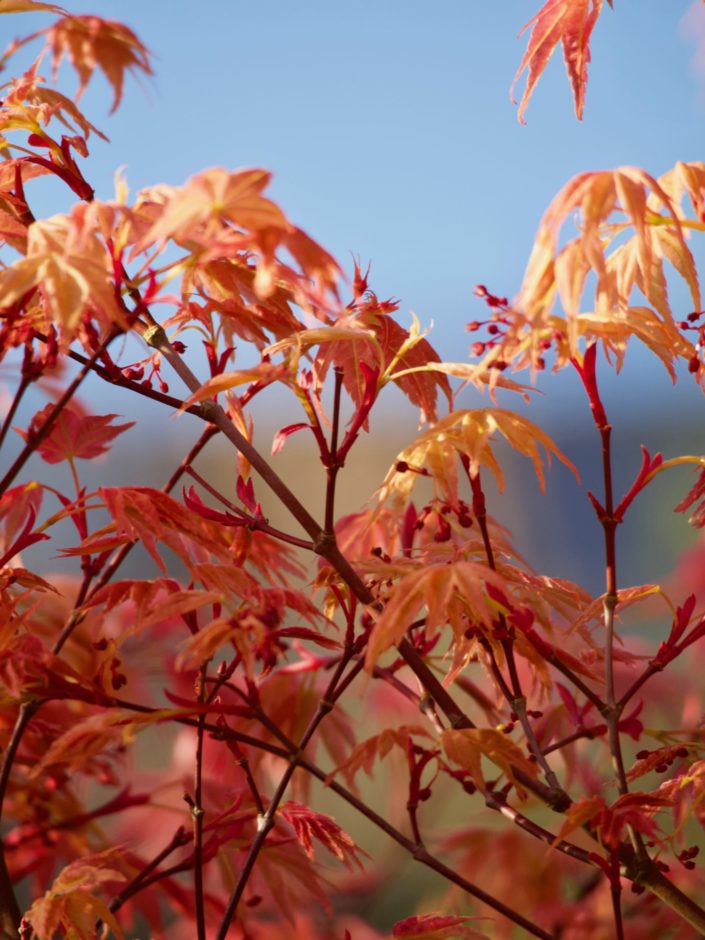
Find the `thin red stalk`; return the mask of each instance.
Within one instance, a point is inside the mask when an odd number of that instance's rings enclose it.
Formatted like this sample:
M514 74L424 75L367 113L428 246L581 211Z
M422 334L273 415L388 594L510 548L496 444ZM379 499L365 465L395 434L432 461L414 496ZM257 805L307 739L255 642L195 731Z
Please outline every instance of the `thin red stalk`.
M592 414L600 436L603 475L604 501L603 507L596 506L598 520L603 528L605 568L605 593L603 604L605 631L605 669L606 701L601 710L607 724L609 745L615 777L620 794L626 794L629 790L623 759L619 727L620 709L616 701L614 681L614 615L618 600L616 533L618 521L615 515L611 443L612 428L600 397L595 368L596 347L593 343L584 355L582 367L576 366L586 390ZM650 860L643 839L632 825L626 827L638 862L643 868ZM612 885L616 927L621 925L620 898L614 894L614 880Z
M24 374L20 380L18 387L6 415L0 431L0 446L1 448L16 412L24 394L31 382Z
M225 497L196 471L190 466L186 468L186 472L194 479L210 494L233 513L245 520L249 529L263 532L272 536L283 542L308 550L312 550L314 544L309 540L305 540L288 534L271 526L259 518L250 515L238 507Z
M337 476L341 466L338 459L338 444L343 376L342 368L336 367L334 371L334 397L330 449L330 463L325 467L327 479L324 516L324 531L330 533L334 531L335 514L334 507Z

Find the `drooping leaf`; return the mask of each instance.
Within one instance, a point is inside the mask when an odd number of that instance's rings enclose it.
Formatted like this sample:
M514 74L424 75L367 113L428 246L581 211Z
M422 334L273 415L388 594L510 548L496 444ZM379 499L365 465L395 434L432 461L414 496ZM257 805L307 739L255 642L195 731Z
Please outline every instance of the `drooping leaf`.
M120 861L120 852L116 848L91 854L66 866L58 875L49 891L33 903L25 915L37 940L52 940L58 931L74 940L93 940L96 934L96 924L100 919L109 927L117 940L124 940L124 935L115 917L104 900L94 894L95 889L103 885L126 882L128 876L115 865Z
M492 584L501 590L506 586L505 580L485 564L462 560L457 562L426 565L402 577L394 587L375 623L368 642L365 667L370 670L383 652L400 641L416 617L422 612L425 620L425 628L428 636L449 622L456 636L464 635L468 621L490 628L495 616L495 609L487 591L487 585Z
M547 0L538 12L521 30L531 29L528 45L512 84L512 92L522 73L527 70L526 84L519 107L518 118L523 122L524 113L535 86L544 70L558 42L562 43L566 67L572 88L577 119L582 119L587 78L587 66L590 60L589 44L592 32L602 7L602 0ZM613 0L607 0L611 7Z
M299 842L309 859L314 859L314 840L318 842L350 869L364 868L359 855L367 855L332 818L300 803L290 800L280 806L279 813L293 828Z
M431 476L440 496L454 504L458 502L458 457L463 456L469 460L470 473L475 474L484 467L493 472L501 491L504 482L503 473L492 448L493 436L500 435L517 451L530 459L542 490L545 482L543 464L540 448L544 449L548 462L553 455L577 476L577 471L571 462L556 446L548 435L532 422L514 412L503 409L456 410L438 421L401 452L387 474L380 490L380 504L389 499L408 500L422 470Z
M80 81L78 97L84 92L96 68L103 72L113 91L112 112L116 110L122 98L125 72L152 75L149 52L131 29L122 23L90 15L82 16L68 15L56 23L46 31L46 42L52 56L52 67L55 78L62 59L67 58L76 71Z
M472 728L459 730L445 730L441 737L444 749L450 760L458 764L470 773L479 786L484 786L484 776L482 768L482 760L487 759L502 771L509 781L513 783L520 797L523 798L527 795L513 774L516 768L535 778L538 772L536 764L530 761L520 747L505 734L494 729L486 728Z
M609 358L614 357L617 370L621 367L629 338L636 335L658 356L675 379L673 364L678 357L690 363L696 354L695 347L675 322L670 308L664 261L670 261L688 286L696 311L701 307L695 262L684 233L691 224L669 192L678 192L672 179L656 179L637 167L621 167L615 170L583 173L570 180L552 202L543 217L515 305L506 311L504 332L482 361L486 367L499 360L516 368L536 367L548 348L555 348L555 368L561 368L571 360L580 360L579 339L600 339ZM575 219L580 234L566 243L561 231L567 219ZM587 275L594 275L595 301L583 308L585 287L593 282ZM638 289L650 306L634 302L632 295ZM563 317L553 311L557 297L562 302Z
M157 548L157 542L161 541L170 548L187 564L191 561L190 545L194 544L221 559L229 558L229 541L226 536L227 529L195 515L171 497L161 491L147 487L101 488L99 492L114 521L119 535L131 541L140 540L166 576L167 571Z
M421 726L407 726L403 725L397 728L387 728L378 734L372 736L356 744L349 756L329 775L328 781L339 773L343 773L348 783L353 784L357 772L361 769L371 778L375 759L384 759L394 747L406 752L412 741L412 736L419 736L431 738L429 732Z
M117 323L126 327L124 312L116 300L113 278L113 262L94 224L87 224L89 208L85 203L74 206L70 215L56 215L48 219L33 223L29 230L27 255L0 271L0 291L5 306L17 302L34 287L38 287L44 300L47 323L40 326L48 329L52 321L60 326L64 342L69 342L76 333L82 318L88 308L105 323Z

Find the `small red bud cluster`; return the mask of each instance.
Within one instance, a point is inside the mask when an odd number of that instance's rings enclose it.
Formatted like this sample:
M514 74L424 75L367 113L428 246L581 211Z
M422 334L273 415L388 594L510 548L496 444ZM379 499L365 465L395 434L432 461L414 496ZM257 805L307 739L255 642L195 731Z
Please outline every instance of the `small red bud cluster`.
M423 529L430 518L435 517L438 526L432 540L438 543L449 541L452 534L451 526L446 517L451 513L455 514L459 525L464 528L468 528L474 525L469 506L461 500L455 508L450 503L444 502L437 505L428 504L418 513L415 524L416 531ZM427 474L427 471L416 470L415 472ZM407 469L412 469L407 464ZM396 469L399 470L399 463Z
M143 360L134 363L121 369L122 376L127 380L137 382L143 387L151 390L153 386L153 381L157 381L160 391L164 394L169 393L169 384L162 379L160 371L161 365L161 356L158 352ZM186 346L178 340L170 345L180 354L186 350ZM150 366L149 373L145 376L145 366Z
M705 311L693 311L687 315L687 318L679 323L679 326L682 331L691 331L697 333L697 339L695 343L696 353L689 359L688 366L688 371L694 375L698 375L703 365L700 356L701 349L705 348L705 322L697 323L705 315Z
M677 857L678 861L688 870L692 870L696 867L696 863L692 860L699 854L699 846L695 845L682 850Z
M484 285L477 285L474 291L475 296L481 297L492 311L489 319L481 321L473 320L466 325L466 331L475 332L485 326L488 340L474 342L471 346L471 354L479 357L495 347L502 338L509 323L509 319L506 314L509 303L507 297L499 297L489 292ZM507 367L507 363L501 360L495 360L489 367L502 371Z
M654 771L658 773L665 773L677 758L681 759L688 756L688 748L681 747L669 752L664 751L662 760L653 767ZM649 757L652 752L647 749L643 749L636 753L637 760L643 760Z

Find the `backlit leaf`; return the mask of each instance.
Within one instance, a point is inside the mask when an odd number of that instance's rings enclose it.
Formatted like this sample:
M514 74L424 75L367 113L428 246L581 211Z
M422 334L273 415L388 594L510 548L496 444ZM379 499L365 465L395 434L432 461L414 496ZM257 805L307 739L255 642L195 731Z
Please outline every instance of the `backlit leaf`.
M111 424L119 416L114 414L99 416L83 415L68 405L61 411L50 432L39 444L36 449L47 463L53 464L78 458L91 459L106 453L112 441L120 434L132 427L136 422L128 422L118 425ZM35 414L26 432L20 431L25 440L31 441L33 433L43 425L47 417L54 409L51 404Z
M490 728L471 728L459 730L445 730L441 737L444 749L450 760L458 764L468 771L479 786L484 786L484 777L482 769L482 759L486 759L498 767L515 786L519 796L524 797L525 793L514 777L514 770L519 769L529 776L536 777L538 772L536 764L527 758L521 748L504 733Z
M527 70L527 78L518 113L519 120L523 122L524 112L537 82L544 70L558 42L562 42L566 67L573 91L576 117L582 119L587 76L587 66L590 60L589 41L602 7L602 0L547 0L537 14L521 30L531 29L528 45L512 84L512 92L523 71Z

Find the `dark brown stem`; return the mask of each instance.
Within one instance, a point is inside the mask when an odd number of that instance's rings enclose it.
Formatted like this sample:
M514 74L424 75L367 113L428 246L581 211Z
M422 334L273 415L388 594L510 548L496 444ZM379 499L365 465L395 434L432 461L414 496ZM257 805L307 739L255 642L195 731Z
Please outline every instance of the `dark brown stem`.
M17 940L22 915L14 891L10 874L7 868L4 845L0 838L0 940Z
M611 879L610 888L614 923L615 925L615 940L624 940L624 933L623 920L621 906L621 884L619 878Z
M326 471L327 480L324 516L324 531L331 534L334 530L335 512L334 508L337 476L341 466L338 460L338 444L343 376L343 370L336 366L334 370L335 381L330 450L331 459Z

